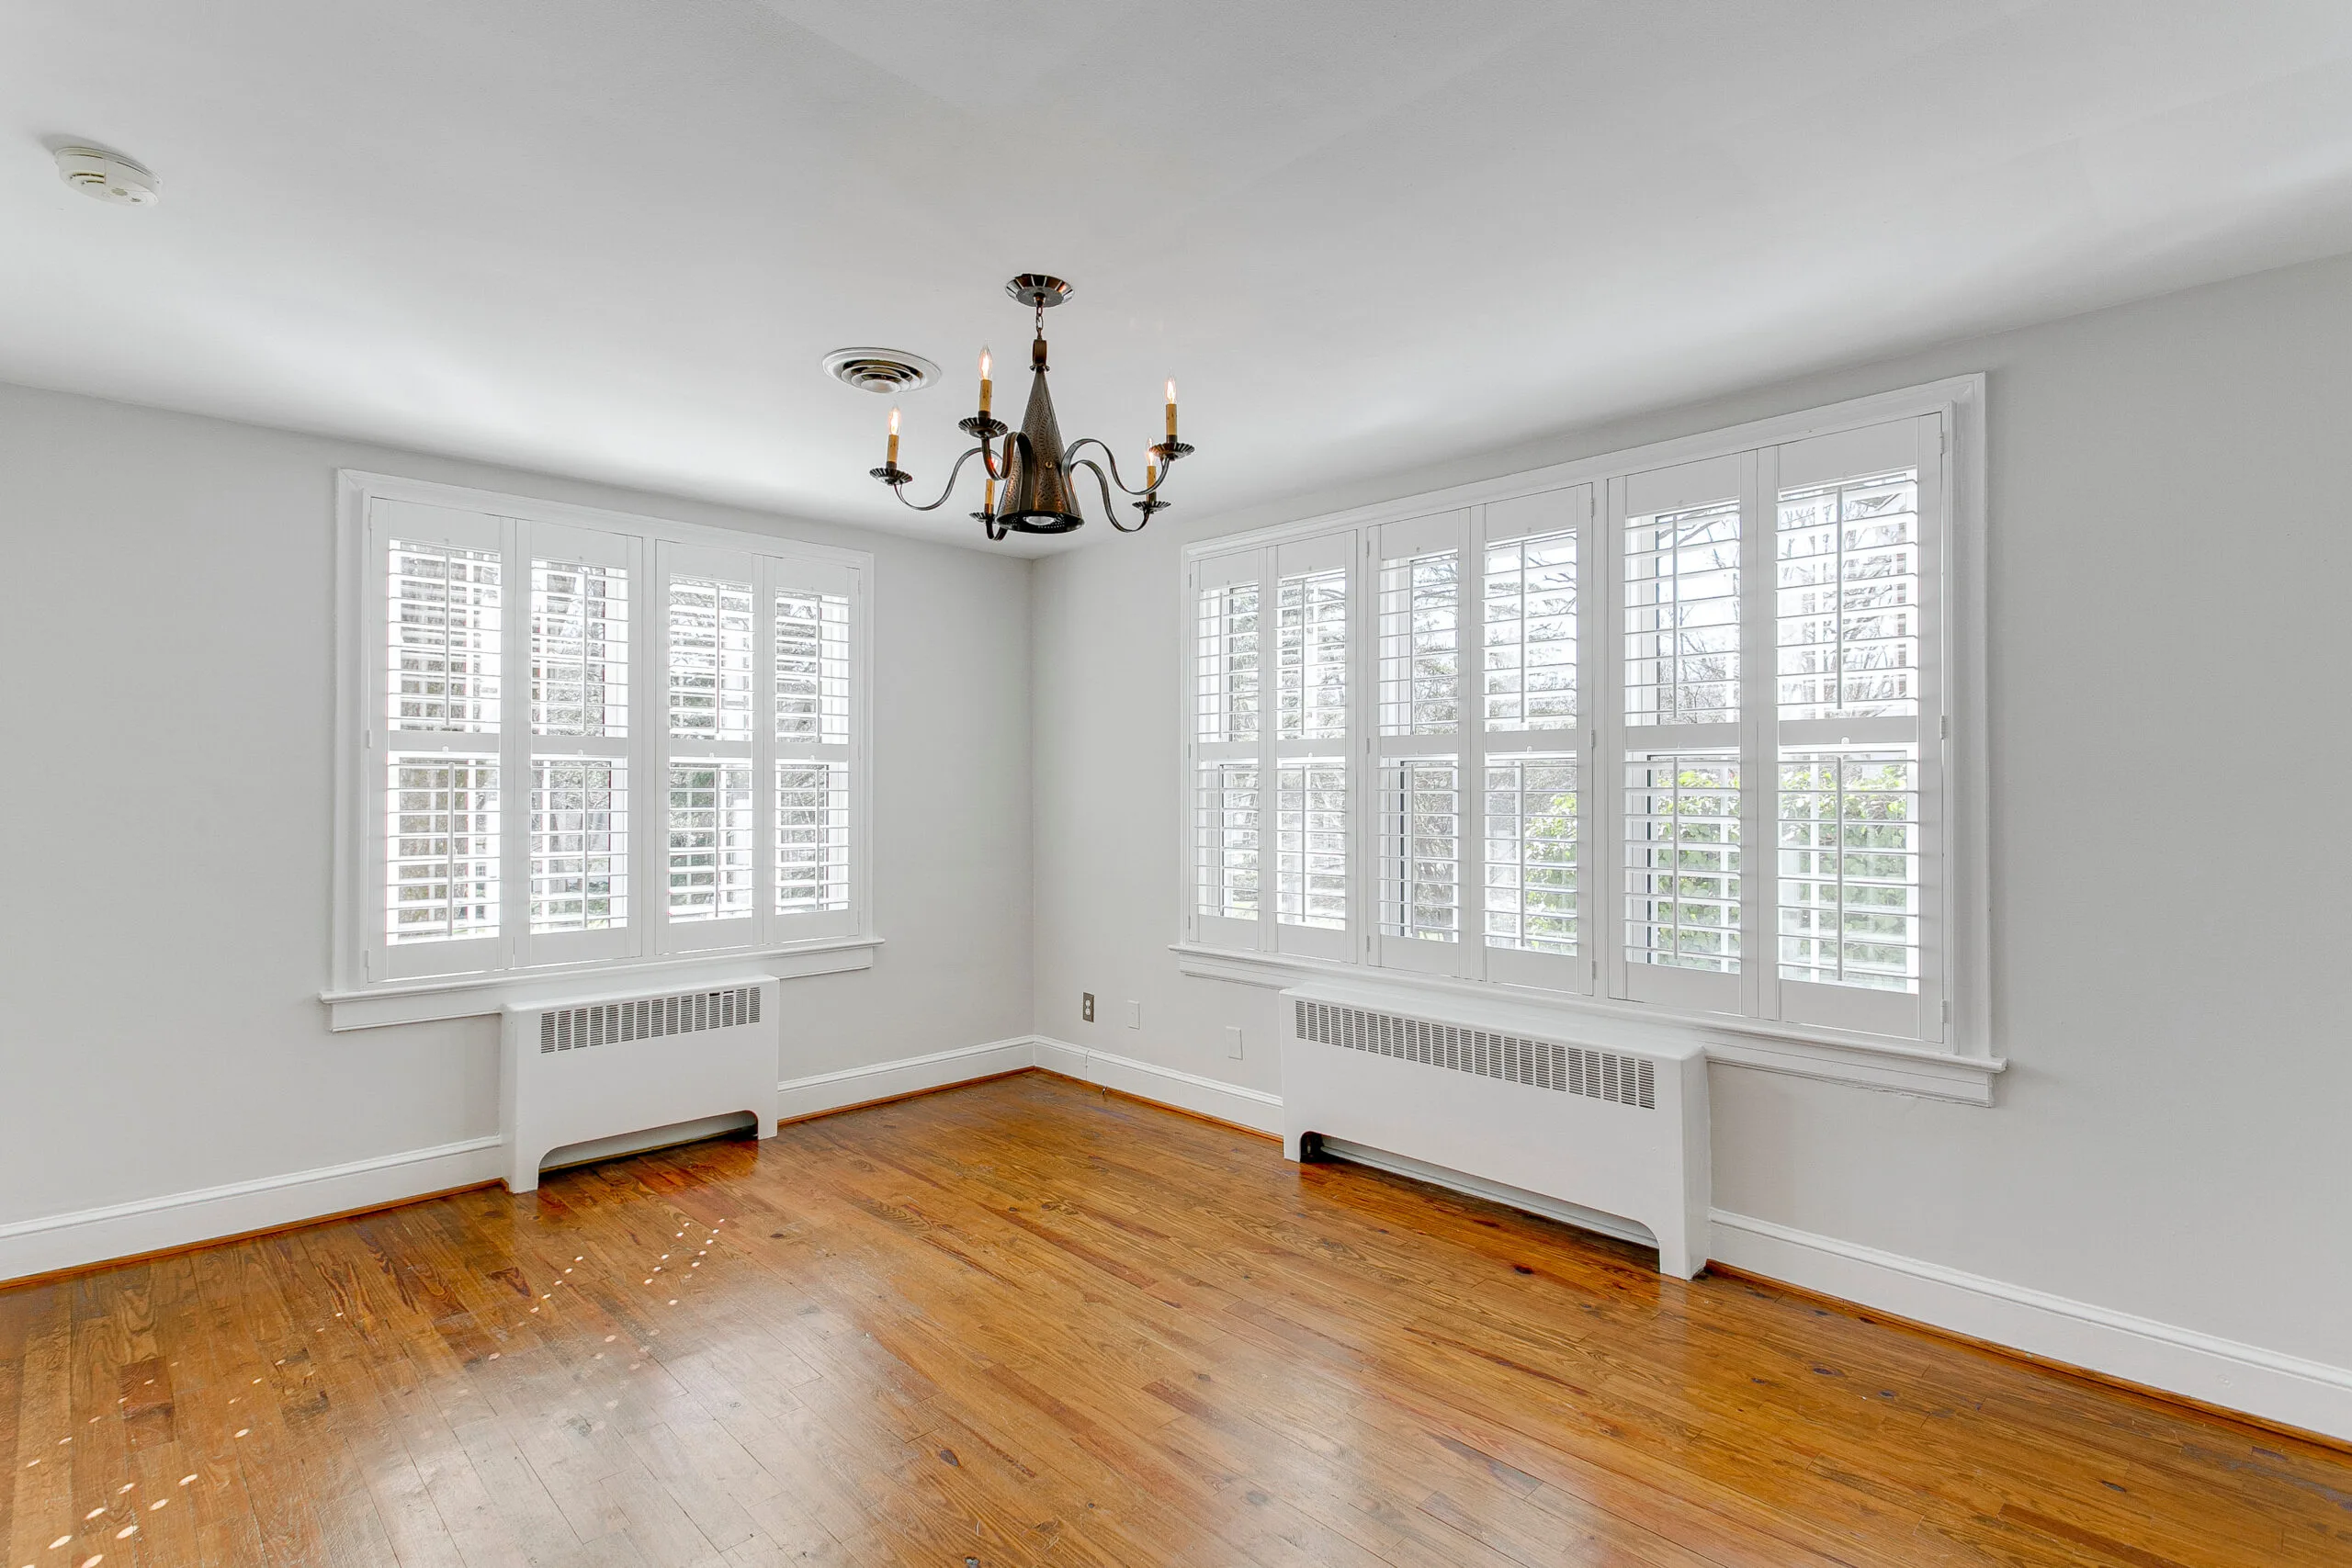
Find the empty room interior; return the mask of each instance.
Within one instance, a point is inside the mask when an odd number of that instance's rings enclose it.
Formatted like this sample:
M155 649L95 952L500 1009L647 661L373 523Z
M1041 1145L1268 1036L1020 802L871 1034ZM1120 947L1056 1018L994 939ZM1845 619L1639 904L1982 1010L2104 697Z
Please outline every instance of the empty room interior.
M2352 781L2352 8L2338 0L1384 0L1176 6L1125 0L7 1L0 30L0 1568L2352 1568L2352 849L2334 794Z

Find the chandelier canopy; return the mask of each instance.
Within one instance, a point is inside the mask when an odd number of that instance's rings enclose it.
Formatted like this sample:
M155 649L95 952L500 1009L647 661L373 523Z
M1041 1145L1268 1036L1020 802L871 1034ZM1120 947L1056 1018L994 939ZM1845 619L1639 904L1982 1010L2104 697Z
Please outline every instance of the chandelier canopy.
M1061 535L1084 525L1078 470L1088 469L1096 478L1107 518L1119 532L1137 532L1170 503L1158 497L1176 460L1194 450L1178 440L1176 388L1172 378L1166 383L1166 439L1148 447L1142 487L1126 486L1109 445L1089 436L1065 446L1047 385L1048 346L1043 333L1044 311L1069 299L1072 286L1049 275L1023 274L1008 282L1007 294L1035 310L1035 330L1030 355L1032 382L1021 426L1015 431L992 415L991 355L980 353L978 411L957 426L979 443L958 456L941 496L928 504L909 501L904 491L914 476L898 466L899 409L891 410L886 463L871 470L908 508L931 511L947 502L967 461L980 457L986 474L982 509L971 514L992 542L1012 532ZM1141 514L1134 525L1124 524L1111 492L1114 486L1124 495L1142 498L1130 503ZM1080 454L1088 446L1098 447L1109 468Z

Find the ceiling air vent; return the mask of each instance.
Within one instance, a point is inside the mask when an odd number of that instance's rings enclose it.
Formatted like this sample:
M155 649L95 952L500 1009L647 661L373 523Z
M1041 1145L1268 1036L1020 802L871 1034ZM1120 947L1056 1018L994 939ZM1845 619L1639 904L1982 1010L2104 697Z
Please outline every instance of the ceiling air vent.
M828 374L854 388L885 395L918 389L936 378L939 369L933 362L904 351L876 347L853 347L837 350L824 357L823 366Z

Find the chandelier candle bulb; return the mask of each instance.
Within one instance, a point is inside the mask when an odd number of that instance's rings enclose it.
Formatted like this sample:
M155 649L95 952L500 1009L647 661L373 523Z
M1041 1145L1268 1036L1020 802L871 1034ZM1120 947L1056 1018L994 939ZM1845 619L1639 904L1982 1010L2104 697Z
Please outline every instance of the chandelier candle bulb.
M895 468L899 460L900 410L895 406L890 412L886 462L886 466Z
M1175 382L1170 378L1166 383L1166 403L1165 408L1167 438L1171 444L1176 440L1178 429L1177 390Z
M986 479L984 492L983 512L992 515L995 511L996 480L991 477Z
M989 414L991 408L992 389L991 373L991 356L989 351L984 346L979 358L979 391L978 412L984 416Z
M1157 483L1157 466L1152 448L1147 448L1146 460L1144 467L1144 487L1148 491Z

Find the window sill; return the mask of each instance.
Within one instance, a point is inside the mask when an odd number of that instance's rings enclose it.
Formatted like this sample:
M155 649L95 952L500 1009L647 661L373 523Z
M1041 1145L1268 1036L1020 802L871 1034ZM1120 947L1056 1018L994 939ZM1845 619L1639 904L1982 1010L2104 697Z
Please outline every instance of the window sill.
M1406 992L1430 991L1541 1007L1558 1016L1562 1029L1593 1043L1651 1042L1696 1043L1713 1062L1980 1106L1993 1103L1993 1080L2007 1067L2006 1058L1975 1055L1758 1021L1666 1014L1640 1006L1490 983L1420 976L1342 962L1181 943L1170 944L1183 975L1274 989L1285 988L1316 978L1335 978Z
M393 982L356 989L330 989L318 994L330 1011L330 1028L338 1032L403 1023L497 1014L509 1006L590 1000L695 986L722 975L741 974L748 968L782 980L871 967L883 938L858 935L755 948L592 963L548 969Z

